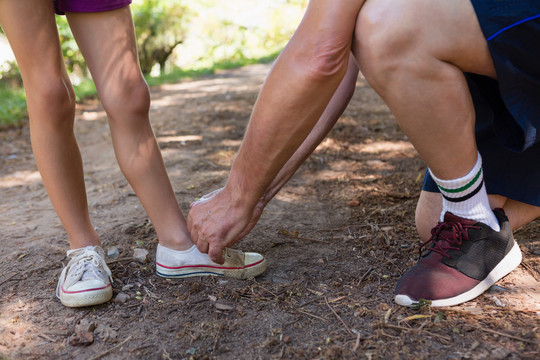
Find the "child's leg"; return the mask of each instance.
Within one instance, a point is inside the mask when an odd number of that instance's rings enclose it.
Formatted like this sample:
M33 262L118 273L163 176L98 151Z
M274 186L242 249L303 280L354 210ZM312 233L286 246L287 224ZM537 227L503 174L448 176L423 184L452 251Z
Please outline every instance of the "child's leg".
M32 147L38 167L52 203L67 232L71 249L92 245L99 245L100 241L97 234L91 224L88 213L81 158L73 131L74 107L74 93L64 66L54 16L53 1L3 0L0 4L0 22L11 45L19 65L25 86L30 123Z
M67 13L70 26L89 67L96 85L102 103L108 115L114 148L121 169L143 205L155 228L161 244L171 249L182 250L190 248L193 244L189 236L184 219L175 197L155 138L148 117L150 99L148 88L140 71L137 54L133 24L129 6L113 11L94 13Z

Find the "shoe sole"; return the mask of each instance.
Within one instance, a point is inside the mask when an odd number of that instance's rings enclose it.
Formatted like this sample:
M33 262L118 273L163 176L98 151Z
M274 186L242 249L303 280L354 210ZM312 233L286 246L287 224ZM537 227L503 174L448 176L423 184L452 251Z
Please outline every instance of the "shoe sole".
M265 272L267 267L266 259L263 259L259 261L241 268L235 267L227 267L229 268L206 265L200 265L176 267L167 267L156 263L156 271L159 276L166 278L180 278L202 276L221 276L239 279L245 279L255 277Z
M453 306L472 300L483 293L499 280L507 275L516 268L518 267L522 260L522 255L519 247L517 243L515 243L512 249L494 269L490 272L486 278L471 289L457 296L445 299L433 300L425 300L432 307ZM418 301L412 300L408 295L395 295L395 302L399 305L410 307L419 303Z
M61 293L60 298L62 304L68 307L81 307L97 305L104 303L108 301L112 298L112 286L108 285L106 288L95 290L90 290L70 293L64 292Z

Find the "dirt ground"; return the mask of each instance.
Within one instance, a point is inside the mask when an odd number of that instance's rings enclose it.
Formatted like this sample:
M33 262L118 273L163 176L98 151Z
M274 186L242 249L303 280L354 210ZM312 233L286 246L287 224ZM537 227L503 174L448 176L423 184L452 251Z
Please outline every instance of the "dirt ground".
M539 359L540 322L540 222L536 222L514 233L525 257L521 266L486 293L465 305L439 309L409 309L394 305L392 293L397 279L416 261L419 242L414 226L414 211L425 167L383 103L360 77L355 96L334 130L267 208L255 229L235 247L264 254L269 264L267 272L256 279L243 281L212 277L168 281L155 275L154 259L158 239L137 198L118 169L112 150L106 117L96 100L79 105L75 128L83 156L91 216L107 251L117 246L120 256L107 259L114 276L114 300L95 308L65 308L54 295L58 276L66 262L67 238L51 206L33 160L27 127L0 131L0 359L468 359ZM269 65L257 65L152 89L151 119L178 199L186 215L191 201L223 185ZM146 265L133 260L134 248L148 249L151 258Z

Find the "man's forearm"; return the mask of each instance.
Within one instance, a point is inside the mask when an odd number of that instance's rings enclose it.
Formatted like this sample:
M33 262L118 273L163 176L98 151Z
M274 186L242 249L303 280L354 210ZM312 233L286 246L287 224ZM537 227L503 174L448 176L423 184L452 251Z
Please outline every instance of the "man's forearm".
M357 15L363 1L338 0L311 1L299 28L274 65L262 89L253 111L244 139L232 168L226 188L238 206L254 207L279 171L303 142L318 121L346 72ZM336 16L328 16L329 11Z
M323 113L314 128L304 141L279 172L273 180L264 194L263 199L264 204L268 203L277 193L281 188L294 174L297 170L313 152L330 131L344 111L354 93L359 70L354 58L351 53L349 61L347 72Z

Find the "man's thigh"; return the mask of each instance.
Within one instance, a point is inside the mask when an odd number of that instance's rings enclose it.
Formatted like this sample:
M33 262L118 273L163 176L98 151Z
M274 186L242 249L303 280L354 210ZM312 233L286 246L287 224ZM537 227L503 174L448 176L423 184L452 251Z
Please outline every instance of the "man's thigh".
M364 32L375 33L377 37L387 40L389 49L394 48L398 51L404 46L417 52L418 57L430 57L453 64L464 72L470 72L488 76L495 77L495 72L485 37L480 26L474 9L470 0L409 0L405 1L385 0L367 0L360 12L357 24L356 36L361 38Z

